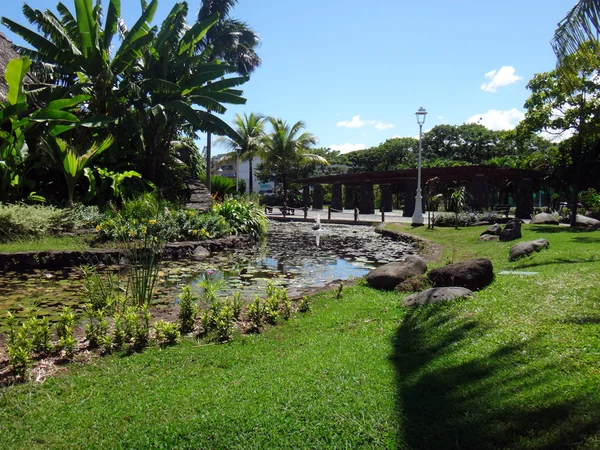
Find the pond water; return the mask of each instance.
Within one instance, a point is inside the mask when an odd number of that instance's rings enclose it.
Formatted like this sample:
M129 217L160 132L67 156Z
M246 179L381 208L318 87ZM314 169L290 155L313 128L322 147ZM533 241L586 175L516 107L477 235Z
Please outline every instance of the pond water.
M320 231L313 230L314 224L302 222L273 222L269 226L267 238L253 247L215 254L202 262L184 261L166 262L159 273L160 283L157 290L159 306L169 307L175 303L183 285L190 284L197 294L201 291L199 284L208 272L223 282L220 292L224 296L240 290L243 299L251 299L257 294L263 295L268 282L272 282L275 286L287 288L291 296L301 295L309 289L323 286L336 280L344 280L364 276L372 269L387 262L404 259L405 255L417 253L412 246L384 238L368 226L324 224ZM41 314L54 318L64 304L76 308L82 305L81 271L76 268L54 272L39 270L29 273L9 272L0 277L0 311L12 310L22 317L26 307L35 303L41 308ZM4 325L5 314L0 312L0 331ZM126 283L126 276L120 275L122 283ZM105 268L107 272L116 268Z

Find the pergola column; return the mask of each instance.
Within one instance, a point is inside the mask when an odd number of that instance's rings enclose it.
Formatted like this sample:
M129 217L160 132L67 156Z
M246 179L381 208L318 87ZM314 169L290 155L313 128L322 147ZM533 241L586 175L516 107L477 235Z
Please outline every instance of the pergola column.
M391 212L393 208L392 186L389 184L380 184L381 198L381 208L386 212Z
M342 184L340 183L336 183L332 185L332 196L331 203L330 207L335 210L342 210L343 208L342 197Z
M345 195L345 202L344 207L347 209L354 209L355 205L355 186L351 185L344 185Z
M415 207L415 200L416 194L417 182L416 178L411 178L406 180L404 195L404 200L403 217L412 217Z
M359 214L374 214L374 197L373 184L366 182L360 185L359 202Z
M489 194L489 187L487 179L484 174L476 174L471 181L471 186L470 190L472 199L471 204L472 208L477 211L485 210L490 207Z
M529 219L533 212L533 191L534 183L532 179L528 178L519 181L516 194L516 212L515 216L522 219Z
M306 207L310 205L310 186L308 185L303 185L302 198L302 202L304 207L305 206Z
M317 184L313 186L313 203L312 208L320 210L323 209L323 193L324 195L323 189L321 184Z

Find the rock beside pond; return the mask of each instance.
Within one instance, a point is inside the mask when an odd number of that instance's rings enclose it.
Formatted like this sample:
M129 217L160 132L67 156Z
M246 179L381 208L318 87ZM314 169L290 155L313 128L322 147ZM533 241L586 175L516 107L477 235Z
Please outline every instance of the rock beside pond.
M195 261L201 261L209 257L210 255L210 251L205 248L201 246L197 246L199 247L196 247L192 254L191 259Z
M593 218L577 214L576 219L576 226L579 227L585 228L587 231L591 231L600 229L600 221Z
M556 218L553 214L547 213L540 213L531 218L530 224L545 225L559 225L559 221L557 217Z
M483 258L479 258L449 265L434 269L427 274L435 287L448 287L453 286L464 287L471 290L478 290L483 288L492 282L494 277L492 263L489 259Z
M517 218L511 220L507 223L505 227L500 234L500 241L506 242L522 238L521 229L521 220Z
M407 307L412 306L416 306L437 303L445 301L468 297L473 298L474 294L471 290L461 287L439 287L437 288L431 288L419 293L413 294L407 297L403 300L402 305Z
M495 236L500 236L502 229L500 225L498 224L493 224L484 231L482 232L480 236L490 235Z
M518 243L512 246L509 251L509 255L508 259L510 262L531 254L536 251L539 251L545 248L549 247L549 243L545 238L542 238L531 241Z
M413 255L408 255L404 261L388 263L373 270L366 276L366 280L371 287L384 290L392 290L399 284L410 277L424 274L427 269L425 261L420 257Z
M488 234L484 234L479 237L479 240L484 241L497 241L499 240L499 236L497 235Z

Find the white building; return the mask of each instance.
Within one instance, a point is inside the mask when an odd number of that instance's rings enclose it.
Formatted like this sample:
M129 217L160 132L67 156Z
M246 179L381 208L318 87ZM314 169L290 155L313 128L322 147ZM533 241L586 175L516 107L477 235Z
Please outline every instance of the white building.
M235 160L233 161L221 162L217 163L217 169L215 173L217 175L229 178L235 180L236 178L236 173L240 180L244 180L246 184L246 191L248 194L250 187L250 166L249 161L239 161L239 169ZM274 189L274 183L260 183L256 177L257 176L253 173L253 190L255 193L268 194L273 193ZM261 159L258 157L254 157L252 164L253 170L255 173L256 169L257 165L261 163Z

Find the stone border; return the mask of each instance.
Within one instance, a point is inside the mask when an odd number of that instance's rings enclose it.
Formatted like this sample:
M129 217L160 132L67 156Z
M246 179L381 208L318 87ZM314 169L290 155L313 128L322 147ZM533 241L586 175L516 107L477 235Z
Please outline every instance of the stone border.
M385 229L386 224L382 224L374 229L384 237L388 237L394 240L409 244L412 244L416 246L418 250L417 254L427 262L435 262L441 259L443 247L437 243L421 237L402 232Z
M122 263L123 251L116 249L94 249L90 250L39 251L21 252L0 252L0 271L30 270L37 268L54 270L83 265L117 265ZM211 252L218 252L226 249L241 248L256 242L256 238L248 235L240 235L205 241L191 241L168 243L165 249L164 259L169 260L185 259L190 257L196 248L202 247Z

